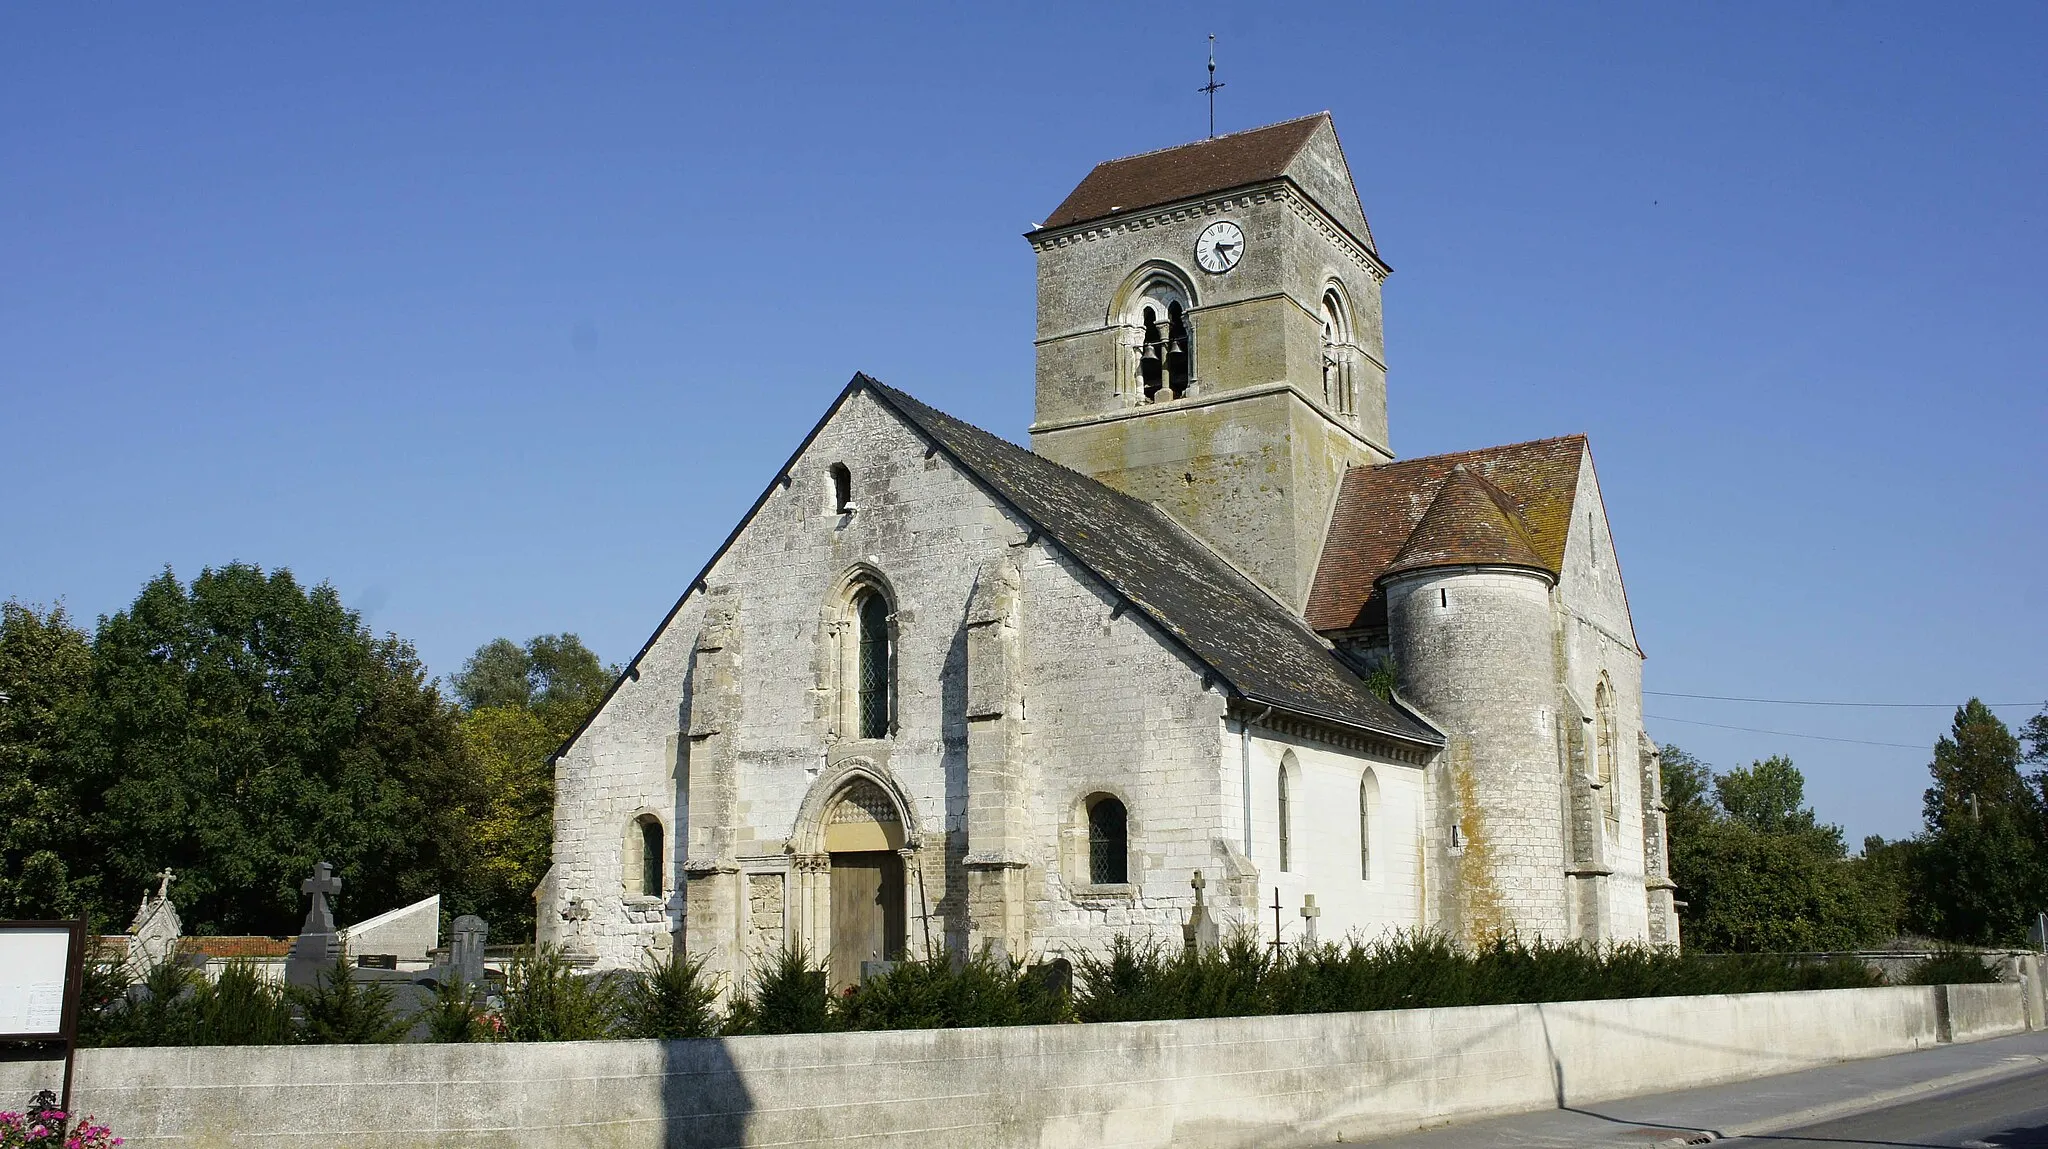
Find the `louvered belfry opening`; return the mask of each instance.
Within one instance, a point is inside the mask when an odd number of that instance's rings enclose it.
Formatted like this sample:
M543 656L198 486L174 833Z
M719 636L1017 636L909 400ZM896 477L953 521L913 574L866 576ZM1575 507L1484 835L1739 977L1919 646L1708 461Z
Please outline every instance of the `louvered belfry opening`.
M1128 862L1127 812L1123 802L1113 797L1103 796L1094 800L1088 807L1089 835L1089 881L1095 885L1123 884L1128 881Z
M893 673L888 604L879 593L869 592L861 598L858 609L859 715L860 737L867 739L885 738L889 733Z

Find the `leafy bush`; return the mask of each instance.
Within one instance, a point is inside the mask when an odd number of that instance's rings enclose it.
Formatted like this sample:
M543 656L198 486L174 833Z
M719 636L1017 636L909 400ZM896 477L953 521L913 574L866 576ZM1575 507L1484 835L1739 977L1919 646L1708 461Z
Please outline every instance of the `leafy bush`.
M1905 984L1914 985L1976 984L1997 982L1997 972L1988 967L1977 952L1962 948L1942 947L1930 956L1916 963L1905 974Z
M203 978L199 971L168 958L151 967L138 984L129 987L124 996L112 1002L100 1027L107 1044L129 1046L182 1046L199 1044L197 1011L192 1001Z
M334 965L319 972L314 985L287 991L301 1013L300 1037L313 1044L372 1044L399 1041L410 1028L410 1021L397 1017L392 989L388 984L356 980L344 950Z
M1276 955L1248 934L1235 935L1216 951L1206 954L1118 937L1105 955L1079 958L1075 1013L1084 1022L1375 1010L1867 986L1880 983L1876 974L1854 958L1812 964L1774 955L1687 956L1631 944L1608 946L1501 939L1468 951L1438 933L1396 934L1370 944L1351 941L1287 948Z
M614 979L578 974L558 949L545 946L537 952L519 957L509 969L502 1018L507 1041L555 1041L598 1040L615 1037L620 1027L621 995Z
M846 992L834 1005L839 1027L852 1030L918 1029L1049 1024L1067 1020L1069 1011L1065 997L1037 972L1011 962L1000 961L985 951L957 964L944 952L921 960L899 962L894 969Z
M702 974L702 958L693 958L673 947L665 957L651 958L646 967L625 988L621 1005L622 1036L663 1039L689 1039L716 1036L720 1026L714 1008L718 992Z
M828 994L829 974L823 966L816 966L801 948L785 948L766 965L756 971L752 993L736 997L729 1009L723 1027L727 1034L777 1034L829 1032L839 1028Z
M500 1021L487 1010L482 994L476 988L456 978L436 985L433 1000L422 1010L426 1041L441 1043L465 1043L497 1040L501 1035Z
M298 1036L289 997L280 987L264 978L247 961L231 961L211 983L200 979L192 996L197 1043L208 1045L274 1045L292 1043Z

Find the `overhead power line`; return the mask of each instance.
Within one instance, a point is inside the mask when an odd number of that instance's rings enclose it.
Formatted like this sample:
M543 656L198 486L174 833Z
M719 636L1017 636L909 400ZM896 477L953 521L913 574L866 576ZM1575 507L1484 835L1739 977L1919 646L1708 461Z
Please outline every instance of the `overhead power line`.
M1643 717L1656 721L1674 722L1728 730L1795 738L1872 746L1900 748L1923 751L1932 751L1930 746L1807 734L1761 729L1665 716L1647 714Z
M1892 708L1938 709L1946 710L1958 708L1956 703L1906 703L1796 700L1655 691L1646 689L1643 694L1661 697L1797 706L1830 707ZM2048 705L2042 702L2017 702L2013 703L1982 703L1989 708L2015 708Z

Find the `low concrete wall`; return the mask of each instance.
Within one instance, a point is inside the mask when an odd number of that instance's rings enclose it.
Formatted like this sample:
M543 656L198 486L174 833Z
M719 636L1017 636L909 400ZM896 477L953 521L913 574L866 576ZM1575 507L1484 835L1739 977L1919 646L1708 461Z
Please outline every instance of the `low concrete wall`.
M2023 986L2017 983L1951 985L1940 987L1945 996L1950 1040L1969 1041L2015 1033L2028 1028L2031 1023Z
M1893 988L1166 1022L740 1038L685 1042L89 1050L80 1053L77 1107L110 1122L133 1146L336 1145L397 1149L431 1146L955 1146L1262 1146L1325 1143L1439 1123L1746 1078L1935 1045L1943 1017L1959 1040L2025 1027L2017 986ZM0 1099L26 1094L53 1066L0 1065Z

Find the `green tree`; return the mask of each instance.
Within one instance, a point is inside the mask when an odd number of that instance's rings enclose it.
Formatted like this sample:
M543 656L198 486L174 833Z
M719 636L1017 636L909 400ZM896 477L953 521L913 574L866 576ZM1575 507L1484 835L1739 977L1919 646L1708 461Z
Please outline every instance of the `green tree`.
M509 708L532 710L561 738L566 739L596 707L618 672L604 666L574 633L534 636L523 647L501 637L479 648L450 682L466 709Z
M1972 699L1956 711L1950 733L1937 742L1930 768L1934 784L1924 794L1923 810L1926 830L1915 856L1917 870L1912 910L1916 926L1935 937L1962 943L1990 944L2022 941L2048 890L2048 827L2044 827L2043 797L2038 788L2020 776L2021 742L1980 700Z
M538 635L522 645L501 637L481 646L450 681L463 706L462 737L473 772L472 796L462 810L470 866L463 881L463 908L486 918L500 938L530 938L534 930L532 892L546 871L551 855L553 776L550 756L591 714L616 676L573 634Z
M0 918L52 918L69 916L91 907L97 887L97 875L74 864L86 854L78 785L67 750L69 730L86 706L93 662L87 636L70 622L61 606L44 611L10 601L0 605L0 813Z
M1819 822L1815 812L1804 804L1804 779L1790 759L1778 755L1719 775L1677 746L1661 749L1672 876L1684 905L1682 935L1689 947L1713 951L1785 952L1853 949L1885 937L1895 930L1897 897L1880 882L1866 881L1861 861L1846 858L1840 828Z
M298 883L317 860L333 861L346 880L350 916L361 918L438 890L461 873L463 836L451 815L462 808L471 782L454 711L428 680L410 646L395 637L375 638L327 584L305 590L287 571L234 564L204 571L187 588L169 571L148 583L129 609L102 620L92 642L92 700L77 724L70 753L89 826L89 851L73 861L93 868L101 910L111 918L157 869L175 868L181 915L193 933L295 932L303 909Z
M534 921L533 891L551 862L553 778L548 759L561 740L533 711L515 707L492 706L470 711L461 717L462 740L473 771L472 797L462 810L469 865L463 880L464 912L474 912L491 924L495 936L507 940L532 938Z

